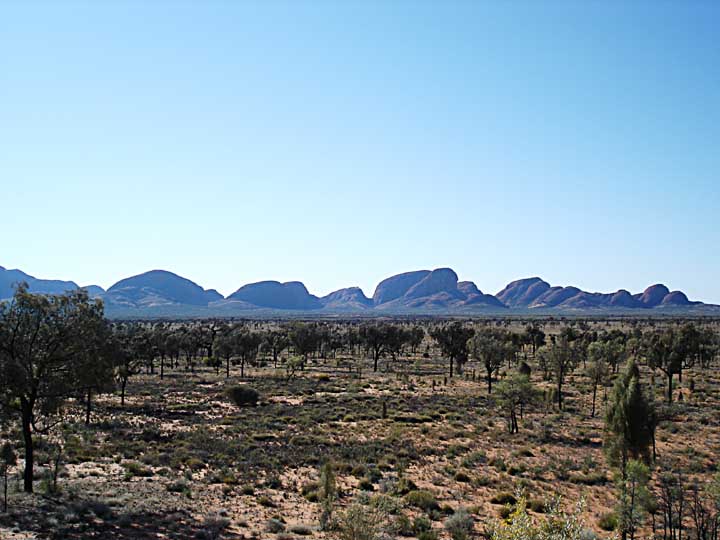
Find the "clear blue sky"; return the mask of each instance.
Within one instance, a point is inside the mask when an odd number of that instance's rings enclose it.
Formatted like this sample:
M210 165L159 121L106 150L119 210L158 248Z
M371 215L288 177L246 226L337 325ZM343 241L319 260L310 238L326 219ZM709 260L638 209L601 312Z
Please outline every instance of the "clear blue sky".
M607 292L623 287L636 292L657 281L687 292L692 298L720 302L720 46L720 2L711 1L441 2L377 1L347 2L123 1L83 2L0 0L0 266L18 267L34 275L108 286L121 278L155 268L169 269L228 295L242 284L262 279L301 280L316 294L358 284L370 295L379 279L406 270L448 266L493 294L511 280L538 274L551 283Z

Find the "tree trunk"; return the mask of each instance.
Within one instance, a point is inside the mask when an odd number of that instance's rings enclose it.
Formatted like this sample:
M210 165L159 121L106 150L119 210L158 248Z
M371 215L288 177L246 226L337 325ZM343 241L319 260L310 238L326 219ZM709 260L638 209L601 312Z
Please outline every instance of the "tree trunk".
M667 393L667 397L668 403L672 403L673 379L673 375L670 371L667 375L668 382Z
M230 357L227 357L226 360L226 378L229 378L230 374Z
M31 425L32 411L30 404L23 398L21 398L22 428L25 450L25 464L23 476L23 488L26 493L33 493L33 488L34 446L34 442L32 436L32 429Z
M124 407L125 403L125 396L127 381L127 379L123 379L121 382L121 406Z
M165 355L161 356L160 369L160 375L161 381L164 377L164 356Z
M492 370L488 368L487 373L487 383L488 395L490 395L492 390Z
M592 407L591 418L594 418L596 410L596 401L597 387L597 383L593 383L593 388Z
M91 406L92 393L92 389L88 388L87 392L86 405L85 424L88 425L90 424Z
M653 427L652 436L653 460L653 462L657 462L657 457L656 436L656 429L657 428Z
M244 356L241 360L241 378L244 378L244 371L245 361Z
M450 368L449 375L451 379L453 376L453 358L451 358L449 360Z
M557 384L557 394L558 392L557 401L559 410L562 410L562 382L560 378L559 377Z

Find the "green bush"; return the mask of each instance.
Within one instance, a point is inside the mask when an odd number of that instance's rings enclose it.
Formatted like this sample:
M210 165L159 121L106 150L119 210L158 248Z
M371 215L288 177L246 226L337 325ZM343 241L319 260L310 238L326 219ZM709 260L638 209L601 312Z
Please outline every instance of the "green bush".
M124 467L126 468L126 478L139 477L149 477L153 476L152 470L135 461L124 463Z
M189 485L186 480L178 480L168 484L166 488L168 492L175 493L181 493L189 497L191 496L191 490Z
M454 514L445 521L444 526L445 530L450 534L452 540L466 540L472 535L474 523L472 516L463 508L459 508Z
M414 534L419 537L420 534L431 530L432 526L431 521L427 517L423 516L418 516L413 520L413 524L412 526Z
M340 540L377 540L383 536L388 525L387 515L379 509L365 506L356 503L350 505L338 516L336 528L336 537Z
M387 494L380 493L372 496L368 502L369 506L376 508L389 515L394 515L400 513L401 507L399 500Z
M591 485L603 485L607 483L608 479L606 473L602 471L594 471L584 475L581 474L577 475L571 475L569 479L572 483L578 484Z
M417 485L411 480L405 477L403 477L398 480L395 490L395 494L402 496L407 494L412 491L417 490Z
M405 537L409 537L414 536L411 519L405 514L399 514L395 519L393 526L393 530L398 536Z
M415 490L409 492L405 497L406 503L421 509L426 512L435 511L439 511L440 507L434 496L431 492L424 490Z
M602 530L609 531L613 531L617 529L618 523L618 519L616 513L609 512L601 515L598 521L598 525Z
M461 463L462 466L469 468L486 463L487 459L486 453L483 451L477 451L470 454L463 459Z

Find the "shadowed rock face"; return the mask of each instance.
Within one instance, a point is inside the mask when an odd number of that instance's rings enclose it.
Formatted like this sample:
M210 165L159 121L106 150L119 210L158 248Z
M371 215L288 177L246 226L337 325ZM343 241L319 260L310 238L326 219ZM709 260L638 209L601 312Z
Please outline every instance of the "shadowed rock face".
M452 269L446 268L441 268L432 271L419 282L412 286L403 296L408 299L415 299L432 296L441 293L445 293L452 297L463 298L462 294L458 289L458 276Z
M457 287L466 297L476 295L482 295L483 293L478 288L474 282L470 281L461 281L463 282L458 282Z
M661 302L661 305L666 306L685 306L693 304L683 292L679 291L673 291L666 295Z
M507 307L503 303L494 296L488 294L484 294L475 284L474 282L468 281L458 282L458 290L463 294L464 298L463 305L467 306L478 305L484 305L492 307L503 308Z
M378 305L386 303L402 297L408 290L431 273L427 270L421 270L401 274L390 277L380 282L377 286L373 295L373 304Z
M207 291L195 283L174 273L162 270L154 270L122 280L110 287L103 297L106 303L127 306L155 306L173 304L180 304L194 306L207 306L210 302L221 300L223 296L215 291Z
M664 285L660 284L656 284L647 288L638 298L641 304L646 307L655 307L660 305L665 297L670 293L669 289Z
M621 290L612 295L609 302L610 305L625 308L636 308L641 307L639 301L632 296L627 290Z
M359 287L351 287L335 291L321 298L320 301L325 309L329 309L352 310L352 309L363 310L371 308L373 304L372 299L367 298Z
M509 284L501 291L495 297L508 307L528 307L539 297L550 289L550 285L538 277L533 277L514 281Z
M318 298L310 294L302 283L297 281L284 283L273 281L263 281L243 286L234 293L228 296L227 300L233 300L245 302L259 307L275 309L300 310L312 310L319 309L323 306Z
M379 309L390 310L418 310L427 309L436 311L440 309L461 309L471 306L481 308L486 307L505 308L505 306L494 297L484 294L471 282L458 282L457 274L451 268L441 268L431 271L421 271L392 277L381 283L378 287L388 282L392 285L399 283L405 288L410 281L410 277L417 282L406 288L403 294L389 301L375 306ZM397 287L390 296L401 292L401 288Z
M555 307L582 293L582 291L575 287L552 287L534 300L530 307Z

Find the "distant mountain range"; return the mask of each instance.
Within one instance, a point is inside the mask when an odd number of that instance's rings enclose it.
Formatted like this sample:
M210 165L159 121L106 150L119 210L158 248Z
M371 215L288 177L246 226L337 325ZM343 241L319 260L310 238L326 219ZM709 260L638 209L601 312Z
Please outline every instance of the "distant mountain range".
M301 282L263 281L244 285L226 298L214 289L205 289L190 280L164 270L154 270L119 281L106 291L94 285L84 287L92 297L102 298L109 317L227 317L317 314L409 315L545 313L552 314L632 314L720 314L720 306L691 301L682 291L671 291L663 284L651 285L644 292L633 294L623 289L613 293L590 293L575 287L553 286L537 277L513 281L495 295L483 293L472 281L459 281L456 273L450 268L440 268L433 270L419 270L391 276L378 284L371 299L358 287L342 288L323 297L313 296ZM75 282L39 279L18 270L8 270L0 266L0 299L10 298L17 283L26 282L33 293L55 294L80 288Z

